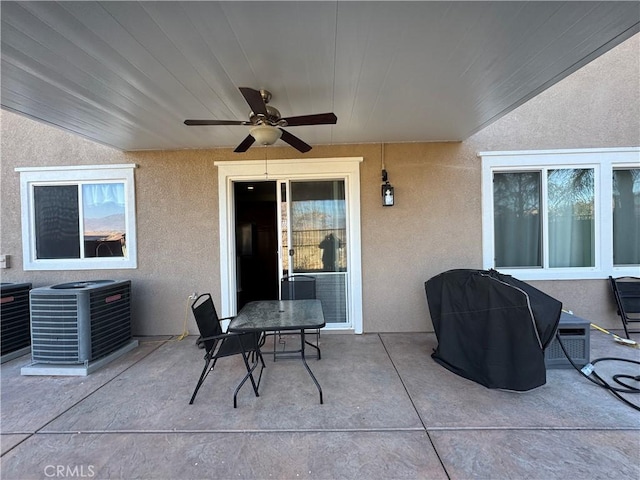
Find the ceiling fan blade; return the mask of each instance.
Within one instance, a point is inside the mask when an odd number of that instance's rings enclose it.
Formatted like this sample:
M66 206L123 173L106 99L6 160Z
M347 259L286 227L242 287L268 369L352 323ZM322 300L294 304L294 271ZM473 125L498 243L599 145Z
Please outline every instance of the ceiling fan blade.
M252 135L248 135L234 150L235 153L239 153L246 152L251 146L255 141L254 137Z
M247 87L238 87L247 102L251 108L252 112L258 115L268 116L266 105L259 90L255 90Z
M304 154L309 151L313 148L297 137L281 128L280 129L282 132L281 139Z
M287 126L317 125L324 124L337 124L337 116L333 113L324 113L322 114L318 114L298 116L283 118L287 122Z
M196 126L227 125L251 125L251 123L246 121L228 120L194 120L188 119L184 121L184 125L191 126Z

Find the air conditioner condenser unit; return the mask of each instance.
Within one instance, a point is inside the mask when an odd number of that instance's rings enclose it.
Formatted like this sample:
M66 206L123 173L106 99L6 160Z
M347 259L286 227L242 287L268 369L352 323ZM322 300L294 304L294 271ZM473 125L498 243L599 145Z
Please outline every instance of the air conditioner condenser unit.
M131 326L131 281L95 280L93 281L65 283L46 287L32 289L30 293L32 364L67 365L88 365L106 357L126 347L137 346L137 341L132 341ZM22 374L40 374L25 372L24 368Z
M29 292L32 286L32 283L2 283L0 286L0 349L1 355L0 364L10 360L29 353L30 349L30 325Z

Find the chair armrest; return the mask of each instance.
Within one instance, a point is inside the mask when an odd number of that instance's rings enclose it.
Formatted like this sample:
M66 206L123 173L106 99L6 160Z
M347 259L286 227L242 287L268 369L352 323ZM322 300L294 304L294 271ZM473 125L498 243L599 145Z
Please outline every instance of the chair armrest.
M227 333L228 331L228 325L229 325L231 320L235 318L235 316L228 316L230 317L226 317L220 318L218 319L220 324L221 324L223 331L223 332ZM228 321L227 322L226 326L222 323L226 321Z
M235 333L223 333L223 334L206 337L201 337L197 340L200 342L211 340L217 340L234 335L238 335Z

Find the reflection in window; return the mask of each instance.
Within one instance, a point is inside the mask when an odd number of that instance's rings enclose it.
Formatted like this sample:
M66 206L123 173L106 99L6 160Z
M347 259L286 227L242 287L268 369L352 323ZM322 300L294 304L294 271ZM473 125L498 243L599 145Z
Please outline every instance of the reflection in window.
M80 258L79 214L78 193L78 185L65 185L47 186L41 185L34 187L34 209L36 258L41 259L74 258Z
M331 180L311 181L290 181L290 223L291 227L290 246L294 253L292 257L292 272L310 274L316 279L316 298L321 300L324 316L327 323L346 324L348 320L346 289L347 253L345 180Z
M540 204L541 187L540 172L518 172L514 173L495 173L494 178L494 227L495 249L495 267L540 267L542 263Z
M82 186L83 208L83 218L85 257L123 257L126 246L125 211L125 196L123 183L106 183L104 184L86 184Z
M595 265L594 170L590 168L582 169L548 169L544 177L541 171L495 173L493 184L495 267L543 267L543 230L547 228L548 240L547 245L548 267L554 268L573 267L590 267ZM542 207L542 181L546 179L546 207Z
M625 147L621 148L508 152L482 152L483 242L483 268L501 268L506 273L519 276L522 280L599 279L614 276L636 275L640 261L640 167L638 163L640 147ZM523 225L519 236L508 237L504 230L521 215L525 216L535 206L533 191L539 189L539 236L531 234ZM527 238L540 238L540 263L536 264L529 257L531 249L523 247ZM531 175L540 175L539 187L533 179ZM526 251L513 253L512 248ZM506 255L515 255L515 259Z
M295 250L293 270L297 272L311 272L315 271L336 272L346 270L346 209L344 181L311 181L291 182L291 248Z
M96 257L124 257L126 250L125 206L124 183L105 183L99 184L50 185L34 185L34 206L36 259L74 259Z
M640 169L615 169L613 173L613 257L614 265L640 265Z
M549 267L590 267L595 265L595 244L594 197L594 169L554 169L548 171L548 205L549 251Z

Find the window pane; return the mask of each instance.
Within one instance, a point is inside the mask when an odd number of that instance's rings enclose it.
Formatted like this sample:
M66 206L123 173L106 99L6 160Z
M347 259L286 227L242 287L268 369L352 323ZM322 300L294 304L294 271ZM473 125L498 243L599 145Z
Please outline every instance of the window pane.
M640 169L613 170L613 257L615 265L635 265L640 264Z
M539 212L540 206L540 172L519 172L515 173L495 173L493 185L494 195L494 225L495 267L538 267L542 266L541 255L541 225Z
M293 268L294 272L309 272L314 271L337 272L346 270L346 209L344 181L317 181L291 182L291 247L295 252L293 259L294 263Z
M49 259L80 258L79 219L78 189L76 185L58 185L54 186L34 186L34 208L36 255L36 259Z
M343 179L334 181L291 181L290 186L290 201L291 247L294 251L292 273L316 273L316 298L321 300L326 323L348 323L346 292L347 252L345 183Z
M85 257L123 257L126 251L125 202L124 183L106 183L102 184L86 184L82 186L83 206L83 221Z
M594 169L556 169L548 171L548 208L549 240L549 267L590 267L595 265L595 252L594 189Z

